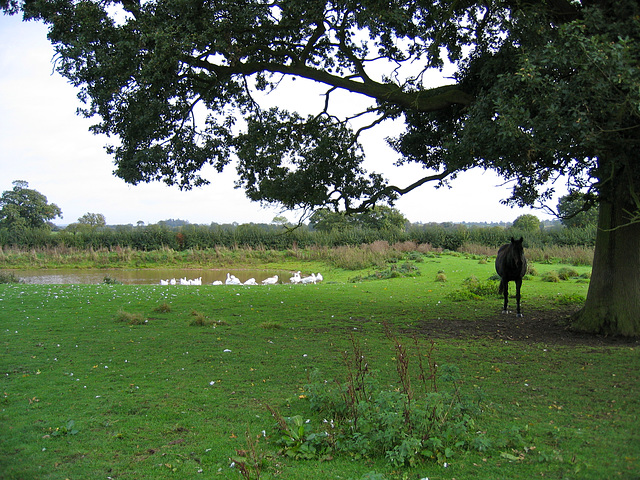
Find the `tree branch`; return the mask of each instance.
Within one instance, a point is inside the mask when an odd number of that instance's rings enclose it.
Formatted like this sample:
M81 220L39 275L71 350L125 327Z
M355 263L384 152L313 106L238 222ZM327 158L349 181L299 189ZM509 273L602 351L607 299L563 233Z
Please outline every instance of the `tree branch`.
M347 205L346 210L348 214L363 212L375 205L375 204L382 196L392 194L397 194L401 196L419 187L428 182L435 181L441 181L453 172L449 170L444 170L443 172L421 178L412 184L404 188L401 188L396 186L390 185L377 192L369 198L363 201L359 206L352 208Z
M181 60L193 67L206 70L218 77L230 77L236 75L244 75L249 76L261 72L279 73L304 78L355 93L364 95L382 102L392 103L423 112L437 111L455 104L467 105L471 104L473 97L460 89L457 85L443 86L420 92L405 92L398 85L390 83L381 83L369 80L365 83L348 78L337 76L324 71L300 64L286 65L265 62L245 63L239 62L230 66L218 65L192 57L186 57Z

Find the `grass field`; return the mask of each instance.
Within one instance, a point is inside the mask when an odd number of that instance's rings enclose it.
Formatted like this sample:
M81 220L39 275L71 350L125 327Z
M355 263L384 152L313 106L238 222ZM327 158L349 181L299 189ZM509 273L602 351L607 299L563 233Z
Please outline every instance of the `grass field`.
M470 294L468 278L474 276L483 284L493 273L493 263L462 255L431 255L414 258L418 276L401 277L401 265L372 281L373 271L350 272L313 265L303 270L322 271L325 281L317 285L236 286L0 285L0 372L0 477L4 479L172 479L243 478L238 464L255 460L261 467L244 478L326 479L569 479L640 478L640 345L635 341L573 335L562 329L568 312L579 307L589 284L572 274L567 281L542 281L549 271L559 272L561 265L535 264L536 274L523 285L523 320L499 314L502 300L491 294ZM409 347L412 372L419 374L417 352L411 349L415 336L425 353L435 343L431 356L438 365L455 364L461 371L460 389L482 398L475 428L493 441L488 449L461 448L445 460L398 466L384 460L337 453L301 461L279 453L274 419L266 406L286 417L299 415L321 428L323 420L312 413L307 388L314 370L327 379L345 377L343 353L352 349L352 337L358 341L382 383L398 390L396 352L386 335L384 323ZM571 267L577 275L587 275L590 267ZM535 324L525 336L517 331Z

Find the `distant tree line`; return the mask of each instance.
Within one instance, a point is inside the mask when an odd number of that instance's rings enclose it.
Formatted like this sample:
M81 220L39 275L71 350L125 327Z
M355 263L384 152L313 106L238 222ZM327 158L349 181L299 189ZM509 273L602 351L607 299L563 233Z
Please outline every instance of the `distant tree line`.
M282 216L275 217L270 224L220 224L202 225L171 219L148 225L140 221L135 225L107 225L104 215L97 213L87 213L65 228L58 228L49 221L62 213L55 204L48 204L46 197L35 190L29 190L27 182L15 181L13 190L4 193L0 199L0 245L4 247L37 248L44 247L70 247L84 249L127 247L145 251L167 248L178 250L224 247L279 249L304 248L315 246L327 247L364 244L382 240L392 243L410 241L455 251L465 244L477 244L496 248L513 237L524 236L527 247L543 247L549 245L572 246L593 246L595 242L595 216L587 217L588 213L572 208L572 199L563 199L558 207L567 214L564 225L545 229L537 217L529 214L520 216L509 226L477 226L469 224L439 223L411 223L395 208L380 206L368 211L349 216L327 210L319 210L310 217L308 224L292 225Z
M25 248L52 247L72 247L81 249L127 247L146 251L164 248L177 250L228 247L279 249L304 248L314 246L331 247L345 245L357 245L383 240L392 243L407 241L429 244L436 248L456 250L465 244L478 244L496 248L503 243L507 243L512 236L524 236L526 247L543 247L549 245L574 246L593 246L595 241L595 228L558 228L543 230L524 230L512 227L468 227L463 225L447 223L441 224L432 223L428 224L408 224L402 228L375 229L356 226L328 231L315 230L306 225L286 230L282 226L269 224L211 225L200 225L190 224L178 227L156 224L141 226L124 225L108 226L92 229L67 229L56 231L45 229L24 229L14 231L0 227L0 243L3 247L14 246Z

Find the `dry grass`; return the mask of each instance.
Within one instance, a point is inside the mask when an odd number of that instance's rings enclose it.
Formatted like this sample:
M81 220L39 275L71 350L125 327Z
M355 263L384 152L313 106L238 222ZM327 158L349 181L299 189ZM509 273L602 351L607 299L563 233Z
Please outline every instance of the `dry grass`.
M529 248L525 249L525 254L528 260L539 263L565 263L576 266L591 266L593 262L593 255L594 251L593 247L575 246L549 246L542 248ZM489 247L477 244L465 244L460 249L461 252L479 256L495 256L497 252L496 248Z

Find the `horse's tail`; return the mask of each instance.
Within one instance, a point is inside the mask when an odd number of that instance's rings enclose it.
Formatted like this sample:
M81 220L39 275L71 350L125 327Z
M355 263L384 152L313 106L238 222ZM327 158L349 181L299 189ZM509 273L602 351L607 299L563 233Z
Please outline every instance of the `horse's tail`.
M501 279L498 290L498 295L502 295L503 294L505 289L505 285L506 283L504 279Z

